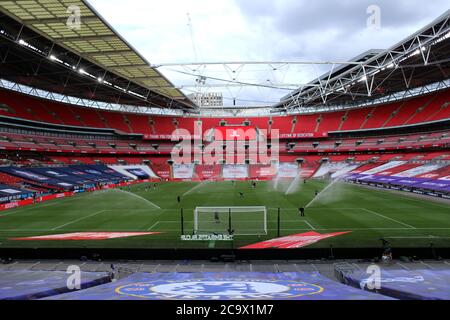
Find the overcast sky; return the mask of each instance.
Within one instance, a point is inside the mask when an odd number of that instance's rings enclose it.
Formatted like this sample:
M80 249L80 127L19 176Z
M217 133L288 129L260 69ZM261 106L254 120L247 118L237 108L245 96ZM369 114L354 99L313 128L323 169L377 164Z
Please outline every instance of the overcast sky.
M259 61L346 61L370 49L388 48L425 26L450 8L447 0L261 0L128 0L88 0L105 19L152 64L196 62ZM284 84L297 84L309 82L327 70L321 66L278 66L276 71L264 66L254 66L227 72L222 68L209 68L201 72L207 76L228 79L236 77L238 81L279 85ZM210 91L222 91L227 99L224 103L229 104L232 97L242 100L237 104L265 104L277 101L288 91L251 88L232 87L227 89L211 87ZM196 77L183 75L170 68L162 68L162 72L178 86L193 84ZM367 20L373 15L367 12L368 7L374 5L380 8L380 28L368 27ZM194 44L192 44L190 29L188 25L188 12L192 21ZM185 72L196 74L200 71L176 68ZM195 91L195 88L186 88L185 92ZM206 80L210 84L217 83L212 80Z

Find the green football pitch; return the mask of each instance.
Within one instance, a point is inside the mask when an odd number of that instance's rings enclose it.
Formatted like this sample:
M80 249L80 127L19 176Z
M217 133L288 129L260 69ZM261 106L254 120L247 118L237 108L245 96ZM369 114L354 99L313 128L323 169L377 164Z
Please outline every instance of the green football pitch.
M258 182L254 189L249 182L201 182L158 183L155 189L152 184L142 184L120 189L99 191L7 211L0 213L0 248L162 248L227 248L247 245L277 237L277 210L281 208L280 221L281 236L285 236L313 231L323 233L351 231L347 234L324 240L309 247L335 247L348 248L381 247L381 238L387 239L392 247L429 247L431 243L436 247L450 247L450 206L448 202L429 200L391 192L371 189L344 183L337 183L330 187L326 181L313 180L293 186L288 182ZM221 207L226 206L265 206L267 210L267 235L258 235L235 236L233 242L209 241L181 241L180 209L184 208L184 234L192 234L194 227L194 208L199 207ZM18 241L11 238L82 232L144 232L148 231L161 233L128 238L93 241ZM298 208L308 204L315 199L307 208L305 217L299 217ZM315 191L326 190L315 198ZM177 196L182 196L181 205L177 201Z

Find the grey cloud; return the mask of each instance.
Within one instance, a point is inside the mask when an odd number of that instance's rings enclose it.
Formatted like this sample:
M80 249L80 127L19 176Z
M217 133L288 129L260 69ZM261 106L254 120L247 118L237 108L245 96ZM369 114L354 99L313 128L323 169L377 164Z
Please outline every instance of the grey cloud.
M273 58L290 60L304 58L308 60L327 59L332 59L336 60L349 59L369 49L381 49L389 47L408 35L422 27L436 18L447 10L448 0L429 1L425 4L423 0L317 0L313 1L303 0L292 1L284 0L261 1L245 0L234 0L250 24L256 24L264 21L264 33L267 46L273 48ZM381 13L381 28L387 31L384 39L367 33L367 20L369 16L366 9L371 5L376 5L380 7ZM296 45L278 46L280 39L288 39Z
M243 14L250 19L257 19L263 17L271 18L275 29L285 34L299 34L313 30L341 29L346 30L356 30L365 28L368 15L366 11L370 5L380 6L383 26L389 28L410 24L436 17L448 9L448 0L438 0L425 2L421 0L319 0L312 1L304 0L291 1L275 0L270 1L266 0L234 0Z
M272 16L276 13L277 5L277 1L271 0L234 0L236 4L244 15L257 17L261 17Z
M444 0L429 1L426 3L422 0L342 0L338 1L316 0L312 1L302 0L291 1L285 0L262 1L244 0L234 0L250 24L260 24L263 29L262 33L273 60L298 61L326 60L337 61L346 61L370 49L381 49L388 48L433 20L445 12L448 8L448 1ZM381 31L368 32L367 27L367 8L371 5L376 5L380 7L381 13ZM310 72L309 81L330 70L331 66L318 65L314 67L314 72Z

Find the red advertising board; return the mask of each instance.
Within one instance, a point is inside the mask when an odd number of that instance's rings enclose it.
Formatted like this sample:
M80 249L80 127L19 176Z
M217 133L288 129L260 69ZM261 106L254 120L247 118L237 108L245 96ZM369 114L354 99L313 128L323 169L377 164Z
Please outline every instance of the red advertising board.
M143 139L146 140L172 140L176 141L181 140L187 140L191 139L195 140L199 140L201 139L201 135L196 134L192 132L193 133L187 134L176 133L167 135L149 134L147 134L143 135Z
M63 193L48 195L37 198L37 202L43 202L56 199L73 196L73 192L65 192L67 193Z
M279 139L286 139L305 138L303 139L310 138L327 138L328 136L328 132L316 132L310 133L304 132L302 133L282 134L279 135Z
M219 179L221 178L221 171L222 167L219 165L197 165L195 169L195 173L198 179L202 180Z
M250 168L250 178L253 179L272 179L277 173L277 169L275 166L267 165L251 165Z
M215 141L232 141L236 140L241 141L246 140L251 141L256 140L257 136L256 128L241 126L235 126L233 127L221 127L215 128Z
M24 206L27 205L33 204L33 200L31 199L27 199L29 200L25 200L14 202L3 204L0 205L0 211L8 210L11 209Z

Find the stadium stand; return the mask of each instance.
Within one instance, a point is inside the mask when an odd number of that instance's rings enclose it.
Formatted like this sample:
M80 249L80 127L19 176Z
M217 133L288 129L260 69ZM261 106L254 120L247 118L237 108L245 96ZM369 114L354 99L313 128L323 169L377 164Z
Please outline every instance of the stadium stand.
M0 185L0 203L4 203L29 198L33 195L34 192L29 190L25 190L15 187L9 185L1 184Z
M346 113L344 112L333 112L331 113L325 113L321 114L320 126L318 127L316 131L321 132L326 132L337 131L341 130L341 124Z
M450 111L448 107L449 92L445 91L437 95L414 98L405 102L353 110L302 116L295 116L275 117L247 118L201 119L203 131L220 126L220 122L224 121L229 125L241 125L247 120L254 126L262 129L267 127L271 120L271 128L280 130L280 134L346 131L379 128L386 128L449 119ZM199 118L182 118L162 116L152 116L150 121L148 116L139 117L135 115L101 110L91 110L87 108L64 104L23 95L15 92L7 92L1 88L0 103L9 106L0 110L0 115L49 123L75 126L99 128L109 128L128 133L148 134L152 126L156 135L170 135L178 128L188 129L192 132Z
M116 183L130 179L130 176L125 176L103 165L82 165L82 166L40 167L16 167L12 166L0 167L0 171L3 177L15 177L7 180L15 179L13 181L30 181L41 186L58 190L73 190L77 188L89 188L94 187L99 184L105 184Z
M151 178L157 178L156 174L151 170L151 168L145 165L113 165L108 167L110 167L110 168L124 176L128 177L135 180L143 180Z
M308 179L312 177L313 177L316 172L320 167L320 164L316 162L303 162L301 167L301 171L300 174L301 178Z
M253 180L271 180L276 176L277 172L276 168L270 165L250 165L249 168L249 178Z
M349 285L369 291L375 292L398 299L407 300L450 300L450 293L448 289L450 282L450 270L411 270L385 269L380 272L382 276L380 281L382 287L370 290L368 285L371 280L364 271L356 270L341 272L340 271L342 282Z
M195 170L195 175L196 179L201 180L221 180L222 168L220 165L196 165Z
M450 300L449 242L450 156L450 84L449 80L450 10L405 39L384 50L369 50L350 60L335 62L342 52L332 52L329 61L303 62L264 62L218 63L233 80L221 79L220 71L211 78L207 73L217 63L151 64L86 1L25 0L0 2L0 300L265 300ZM185 81L191 78L196 85L173 83L162 74L169 65L176 74L181 66ZM369 289L370 267L381 268L380 287ZM68 280L73 266L80 274L81 288L71 290ZM203 94L222 95L217 106L196 102ZM251 88L263 93L260 101L245 99ZM198 135L183 148L180 142L186 132ZM330 311L345 317L356 312L351 308ZM390 315L384 308L364 310L382 316ZM316 79L306 79L326 67L332 69ZM267 66L271 75L254 80L252 74L262 74ZM210 149L224 132L226 137L211 154ZM253 136L243 140L241 128L252 130ZM206 156L224 156L216 161L207 161ZM232 148L236 140L243 147L238 152ZM297 69L295 78L287 75L288 69ZM264 151L254 147L261 141ZM296 91L291 85L302 82ZM159 310L147 309L157 316ZM330 42L328 49L339 47Z
M433 114L433 120L443 120L448 118L446 102L449 96L449 91L386 105L361 109L301 116L242 118L187 118L152 116L141 116L91 109L48 101L2 90L1 100L9 106L0 111L5 116L49 123L67 125L77 134L50 133L37 129L30 130L26 133L19 129L1 132L0 143L3 164L25 166L72 165L81 164L134 165L149 164L157 176L163 179L171 179L172 171L167 158L159 158L160 154L169 156L176 143L170 141L170 136L177 128L192 131L201 123L204 133L223 124L232 125L249 125L261 129L269 128L279 129L282 135L305 133L326 133L328 137L282 138L280 149L280 162L293 163L299 159L303 161L301 173L302 178L344 175L369 161L375 161L374 167L399 160L405 161L392 172L382 172L377 175L385 176L416 168L425 162L445 161L449 154L438 149L448 146L450 139L450 131L439 129L417 133L385 133L379 130L375 136L364 136L365 130L429 121L423 114ZM103 182L95 179L76 179L63 176L52 176L51 184L34 179L30 180L38 190L48 190L47 188L69 189L76 185ZM196 166L194 179L221 179L221 165L209 167ZM250 179L268 179L273 173L263 166L250 165ZM115 133L105 137L97 133L86 134L81 131L88 126L96 130L113 129ZM433 181L422 181L422 185L437 190L446 191L445 181L432 188ZM32 168L27 172L48 177L48 170ZM155 140L142 139L149 134L159 138ZM67 173L67 167L51 171ZM333 132L344 133L343 137L334 137ZM357 138L351 136L353 131L363 136ZM3 175L4 184L12 184ZM130 133L143 135L130 138ZM37 158L35 152L41 152ZM2 171L8 173L7 168ZM327 162L321 163L324 158Z
M328 176L332 178L336 178L346 174L347 173L353 170L359 166L358 164L351 164L344 162L339 161L340 160L339 158L338 162L328 163L323 164L317 171L314 175L313 177L315 178L319 178L323 177Z
M2 275L0 278L0 300L35 300L67 293L79 290L83 290L89 288L107 283L111 281L109 274L105 272L81 272L80 282L80 289L69 289L67 285L67 273L62 271L36 271L23 270L19 271L2 271Z
M63 294L46 298L48 300L164 300L168 297L189 300L209 300L220 295L224 290L223 284L218 287L217 282L228 283L229 288L221 299L232 299L237 297L248 297L248 299L256 299L270 295L272 300L331 300L335 299L344 300L390 300L391 298L357 289L330 280L317 272L304 273L261 273L255 272L237 273L137 273L113 283L105 284L77 292ZM282 294L264 290L252 286L253 283L263 283L265 281L273 285L285 286L293 282L302 286L301 293L293 289ZM178 283L177 290L161 289L172 283ZM195 289L191 284L195 282ZM139 293L136 292L139 287Z
M301 286L303 292L308 294L288 298L293 299L332 299L335 294L342 292L343 299L370 300L386 299L421 300L448 300L448 261L427 260L423 261L395 261L381 265L381 289L371 290L367 286L374 283L366 272L371 262L345 262L301 261L280 261L276 264L260 261L234 263L170 261L121 261L112 268L108 262L87 261L80 264L82 272L82 284L80 290L71 291L66 287L67 276L66 269L73 261L47 260L38 261L30 260L19 260L8 264L0 264L0 300L32 300L36 299L55 300L73 300L86 295L84 299L89 300L107 299L111 300L136 299L142 300L151 299L164 299L164 295L151 294L152 290L145 290L160 285L175 283L184 290L193 289L188 285L194 281L200 281L202 286L210 281L210 275L215 275L214 279L219 279L225 281L238 278L243 285L253 280L259 283L266 281L272 284L283 286L292 281ZM223 292L224 298L230 299L226 292L233 294L226 290L211 287L203 292L203 298L196 296L191 299L208 299L208 294ZM241 285L235 293L247 294L251 295L256 293ZM135 288L136 284L143 284L137 294ZM197 294L200 288L196 286ZM277 298L275 291L273 299Z
M369 106L304 114L243 117L236 116L204 117L200 114L185 113L181 115L147 115L85 107L41 98L0 88L0 120L5 126L0 127L0 162L2 174L0 182L12 186L26 186L33 190L68 189L78 186L107 182L112 177L96 177L88 174L75 176L72 165L104 166L108 165L125 166L143 166L149 168L148 177L166 179L173 179L173 171L169 159L176 144L171 138L172 133L186 130L192 133L201 126L201 134L210 133L211 129L241 126L263 130L280 130L279 163L301 163L301 178L349 176L363 175L366 182L370 180L367 176L390 178L390 183L403 182L414 177L400 177L396 175L428 165L440 164L447 165L450 157L446 151L450 143L450 131L448 127L450 90L444 89L393 102L376 104ZM203 160L195 165L193 180L222 179L222 163L211 165ZM276 174L268 165L253 163L248 165L249 179L268 179ZM442 191L447 191L445 176L421 182L420 186ZM247 159L256 151L249 147L244 155L231 154L230 158ZM15 176L23 181L9 181L8 177ZM383 164L387 169L381 172L370 172L376 169L383 169ZM11 172L21 171L21 177ZM223 156L229 152L224 148ZM130 178L136 176L123 173ZM206 148L210 142L203 142ZM35 176L31 180L27 175Z
M2 183L12 187L21 189L26 190L29 192L33 192L42 193L47 192L50 190L49 189L42 186L31 181L27 180L17 177L4 173L0 172L0 180Z
M444 162L418 163L407 163L404 161L392 161L382 164L375 164L361 167L351 172L346 178L347 181L351 181L359 183L366 183L385 184L391 186L398 186L404 188L411 188L414 190L430 190L440 192L450 192L450 180L448 176L449 164Z
M6 184L14 186L15 185L17 185L23 182L24 180L17 177L12 176L4 173L0 173L0 181L1 181Z

